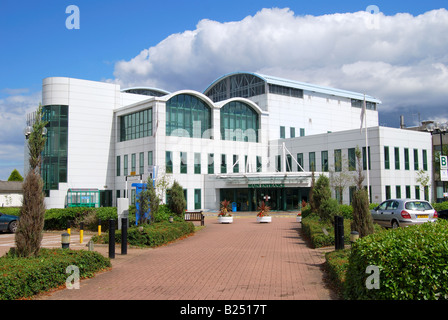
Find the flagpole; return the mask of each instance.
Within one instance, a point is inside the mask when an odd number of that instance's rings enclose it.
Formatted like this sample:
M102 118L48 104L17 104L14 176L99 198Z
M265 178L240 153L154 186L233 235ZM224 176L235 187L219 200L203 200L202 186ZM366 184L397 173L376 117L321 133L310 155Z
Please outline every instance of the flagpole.
M367 193L369 201L370 204L370 192L369 165L369 155L368 136L367 116L366 102L365 93L364 95L364 110L365 108L364 116L365 128L365 132L366 152L366 161L367 181Z

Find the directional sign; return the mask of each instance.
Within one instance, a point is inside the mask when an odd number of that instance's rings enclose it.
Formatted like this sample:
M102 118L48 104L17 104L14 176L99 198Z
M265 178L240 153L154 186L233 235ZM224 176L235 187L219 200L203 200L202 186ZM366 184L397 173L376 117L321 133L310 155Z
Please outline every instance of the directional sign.
M440 169L443 170L447 170L448 168L447 159L448 157L446 156L440 156L440 165L441 165Z

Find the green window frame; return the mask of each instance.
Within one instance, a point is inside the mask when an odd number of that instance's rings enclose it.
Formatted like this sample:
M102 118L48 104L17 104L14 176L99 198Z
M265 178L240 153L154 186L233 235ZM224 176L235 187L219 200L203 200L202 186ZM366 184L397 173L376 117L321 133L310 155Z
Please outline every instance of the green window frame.
M180 152L180 173L183 174L187 174L188 172L188 165L187 152Z
M401 186L397 185L396 188L396 197L397 199L401 199Z
M348 151L348 165L349 171L355 171L356 169L356 149L354 148L349 148Z
M128 171L128 155L124 155L124 162L123 164L124 176L128 176L129 172Z
M404 148L404 156L405 166L405 170L410 170L409 157L409 150L408 148Z
M407 185L405 186L406 198L411 198L411 186Z
M121 158L122 157L118 156L116 158L116 176L120 176L121 174Z
M135 175L136 171L136 154L134 153L132 154L131 155L131 174L134 173Z
M414 149L413 151L414 157L414 170L419 170L419 166L418 153L418 149Z
M221 173L227 173L227 169L226 156L227 155L223 154L221 156L221 163L220 165L221 169Z
M399 147L395 147L394 150L395 170L400 170L400 158Z
M194 189L194 205L195 210L201 209L202 205L201 204L201 189Z
M280 126L280 139L285 139L285 128L284 126Z
M315 152L309 152L309 171L315 171L316 165L316 161Z
M152 136L152 108L151 108L122 116L120 116L120 134L119 141L121 142Z
M240 101L233 101L224 105L220 111L221 123L221 139L231 141L258 142L259 120L259 114L249 105Z
M140 152L139 155L139 174L144 174L144 152Z
M148 166L152 166L153 164L153 151L148 151L147 158L148 156L147 162Z
M297 153L297 164L298 162L297 170L298 172L302 172L304 171L303 154L304 153Z
M328 158L328 151L321 151L321 162L322 172L327 172L329 171Z
M390 169L390 163L389 152L389 148L388 146L384 146L384 157L385 169Z
M201 154L199 153L194 153L194 173L197 174L201 174Z
M256 172L262 172L262 158L261 156L257 156L256 159Z
M300 128L300 137L306 136L305 135L305 128Z
M290 127L290 138L294 138L295 136L295 128L294 127Z
M367 170L367 160L366 147L363 147L362 150L363 168L363 170ZM370 147L368 147L368 169L371 170L371 158Z
M169 174L173 173L173 169L172 152L170 151L166 151L165 154L165 164L166 168L165 170L167 174Z
M427 150L425 149L422 150L423 166L423 170L426 171L428 170L427 152Z
M239 171L239 156L237 155L233 155L233 163L232 168L233 166L233 171L234 173L238 173Z
M334 162L335 172L341 172L342 170L342 150L340 149L335 149L334 152Z
M190 94L179 94L166 101L166 136L175 136L195 138L201 138L210 139L210 135L205 134L211 127L211 109L206 102L195 96Z

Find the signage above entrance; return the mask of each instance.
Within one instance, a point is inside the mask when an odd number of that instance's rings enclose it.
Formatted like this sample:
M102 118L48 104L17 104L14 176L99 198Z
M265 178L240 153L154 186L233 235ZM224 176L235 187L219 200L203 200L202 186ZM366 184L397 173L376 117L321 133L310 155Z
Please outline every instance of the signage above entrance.
M248 188L284 188L285 186L285 184L248 184Z

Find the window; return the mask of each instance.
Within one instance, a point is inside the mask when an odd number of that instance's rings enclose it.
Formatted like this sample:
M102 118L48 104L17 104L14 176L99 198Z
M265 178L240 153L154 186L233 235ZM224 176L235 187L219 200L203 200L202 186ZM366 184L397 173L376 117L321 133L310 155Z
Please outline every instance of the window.
M389 151L389 147L388 146L384 146L384 155L385 169L390 169Z
M355 148L349 148L348 151L348 158L349 164L348 162L349 170L350 171L355 171L356 169L356 152Z
M410 149L406 148L404 150L404 156L405 166L405 170L409 170L410 169L409 160L409 150Z
M282 95L299 98L303 98L303 90L279 85L271 84L269 84L269 93L275 94Z
M419 200L420 198L420 186L415 186L415 199Z
M349 202L352 203L354 194L355 194L356 190L356 186L350 186L349 189Z
M304 171L303 157L303 153L298 153L297 156L297 160L298 166L297 171L300 172Z
M201 189L194 189L194 200L195 210L200 209L201 209Z
M128 155L124 155L124 176L128 176Z
M153 151L148 151L148 158L147 162L148 166L152 166L153 164Z
M316 166L315 153L316 152L310 152L309 155L309 171L315 171Z
M180 94L173 97L166 102L166 135L169 136L192 137L197 138L205 138L209 140L210 136L204 133L209 129L211 129L211 109L205 102L195 96L187 94Z
M368 159L368 167L370 171L371 169L371 160L370 151L370 147L368 147L368 153L366 156L366 147L363 147L362 150L363 166L363 170L367 170L367 157Z
M364 103L364 100L352 99L351 100L351 106L357 108L362 108ZM369 110L376 110L377 108L376 103L368 101L366 101L366 109Z
M294 138L295 136L295 129L296 128L292 127L290 129L290 138Z
M120 117L120 142L152 136L152 109L146 109L138 112L126 115Z
M182 174L186 174L187 172L187 153L185 152L180 152L180 173Z
M136 154L134 153L135 154L131 154L131 175L135 175L136 171Z
M166 173L173 173L173 169L172 152L170 151L166 151L165 159Z
M280 139L285 139L285 128L284 126L280 126Z
M282 171L281 166L281 157L282 156L278 155L276 157L276 170L277 172L281 172Z
M428 170L427 153L427 150L422 150L423 166L423 170L426 171Z
M385 186L386 199L391 199L391 187L389 186Z
M256 159L256 168L257 166L256 171L258 172L262 172L262 160L261 156L257 156Z
M238 155L233 155L233 163L232 168L233 166L233 171L234 173L238 173L239 171L239 159Z
M427 201L429 201L429 186L424 186L424 199Z
M338 149L334 150L334 160L335 172L341 172L342 170L342 153L341 149Z
M257 112L252 107L245 103L238 101L233 101L224 105L220 110L221 120L221 136L222 140L254 142L258 142L259 117Z
M401 186L396 186L396 198L399 199L401 198Z
M323 151L321 152L322 172L328 172L329 168L328 167L328 151Z
M287 172L291 172L292 170L292 156L289 154L287 154L286 157L286 170Z
M208 154L208 174L213 174L214 172L214 154L212 153L210 154Z
M408 184L405 188L406 190L406 198L409 198L407 199L411 198L411 188Z
M201 174L201 154L199 153L195 153L194 156L194 173L197 174Z
M300 135L301 137L305 136L305 128L300 128Z
M227 169L226 156L227 155L223 154L221 156L221 173L227 173Z
M121 158L122 157L118 156L116 158L116 175L119 176L120 176L121 172Z
M139 154L139 174L144 174L144 154L145 153L141 152Z
M400 165L399 148L397 147L395 147L394 150L395 167L396 170L399 170L400 169Z
M216 83L204 93L214 102L225 100L234 97L242 97L247 98L258 95L265 94L266 88L265 90L266 85L265 81L257 76L250 74L245 73L241 74L237 74L226 77Z
M419 170L418 152L418 149L414 149L413 151L414 155L414 170Z

